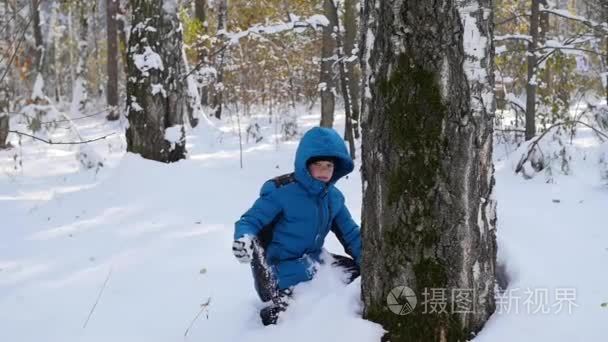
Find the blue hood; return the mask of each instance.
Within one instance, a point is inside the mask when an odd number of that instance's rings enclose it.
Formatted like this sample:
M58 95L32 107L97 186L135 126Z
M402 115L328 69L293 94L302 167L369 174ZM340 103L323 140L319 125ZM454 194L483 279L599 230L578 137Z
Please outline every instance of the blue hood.
M300 142L296 153L295 162L295 177L307 190L313 193L320 193L325 187L325 183L315 179L311 176L307 168L306 163L310 158L318 156L331 156L336 158L333 175L329 184L333 184L346 175L353 171L354 165L343 140L334 129L319 127L314 127L305 133Z

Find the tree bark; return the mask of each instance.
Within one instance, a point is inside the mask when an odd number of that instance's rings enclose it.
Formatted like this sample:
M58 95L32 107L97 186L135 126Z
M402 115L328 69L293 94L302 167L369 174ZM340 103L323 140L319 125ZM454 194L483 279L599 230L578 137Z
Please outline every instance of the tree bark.
M334 35L336 46L336 54L339 62L338 62L340 81L341 90L343 97L345 112L345 131L344 138L349 144L350 155L353 160L356 159L356 149L354 141L353 123L352 114L352 104L348 78L346 70L345 54L344 54L342 42L342 37L340 29L337 7L333 0L330 0L331 5L335 7L332 12L335 16L330 19L330 22L336 23Z
M5 149L9 146L7 142L9 127L9 118L8 114L1 112L0 113L0 150Z
M219 61L216 67L217 73L216 83L214 88L214 99L213 103L214 109L214 115L217 119L221 119L222 112L223 106L223 67L225 55L225 49L219 54ZM221 42L225 34L224 32L227 27L227 18L228 0L220 0L218 7L218 37Z
M115 0L118 2L117 7L117 15L121 15L120 20L116 19L118 33L119 45L119 49L125 74L127 73L127 61L128 59L127 54L127 48L128 42L126 24L125 25L126 18L130 12L130 8L129 2L125 3L125 7L121 7L120 0Z
M536 68L537 60L536 49L538 45L539 29L539 0L532 0L531 14L530 19L530 29L529 34L532 40L528 43L527 66L526 102L526 125L525 140L527 141L533 138L536 133L536 126L535 122L536 112L536 97L537 81Z
M203 34L207 33L207 0L195 0L195 17L199 20L202 25L203 29ZM201 93L201 105L207 106L209 103L209 92L208 85L206 84L200 87ZM208 53L207 47L203 44L198 45L198 55L199 61L206 61Z
M495 203L493 195L492 135L495 104L493 90L492 6L490 0L454 1L393 1L367 0L362 3L362 64L369 95L365 97L362 115L363 195L362 226L363 249L362 272L362 297L364 305L364 317L381 324L387 332L382 340L399 341L467 341L481 329L495 308L494 292L496 253L495 222ZM395 305L387 307L387 296L398 286L408 286L418 298L418 305L407 315L394 314ZM446 309L432 312L429 301L438 300L444 294ZM395 294L398 308L404 299L398 288ZM469 303L457 295L465 295Z
M332 66L335 61L335 55L336 45L334 32L337 25L334 18L337 18L336 9L332 0L323 0L323 9L325 16L329 21L329 24L323 28L322 39L321 71L320 78L321 114L321 119L320 126L325 127L333 127L334 117L336 84L335 75Z
M9 147L7 141L10 121L8 112L10 107L9 100L10 102L9 89L9 81L12 77L8 76L0 80L0 150ZM11 27L11 23L12 19L9 13L9 6L8 1L4 1L0 18L0 26L4 28L3 37L7 43L8 42L12 32ZM9 75L11 66L7 63L2 63L0 66L0 77L5 74Z
M45 84L44 90L51 88L47 83L52 81L48 79L49 73L48 74L49 67L44 65L49 63L49 61L44 61L45 51L45 45L43 39L40 18L40 0L31 0L32 25L35 48L34 54L35 76L33 79L34 83L40 76L44 80ZM39 101L44 100L41 98L33 98L34 101ZM53 92L46 95L55 95ZM52 31L52 20L50 26ZM50 35L52 38L52 33Z
M127 101L129 126L126 133L127 143L127 151L140 154L145 158L163 162L174 162L184 158L186 153L183 120L185 102L182 62L182 43L181 28L175 7L160 0L131 0L132 16L132 28L130 33L128 54Z
M608 106L608 34L604 34L605 46L604 56L605 74L605 83L606 99L606 103ZM608 24L608 2L604 1L603 1L602 5L603 21Z
M107 43L107 58L106 63L107 74L106 97L107 105L109 108L109 112L107 116L108 120L113 121L119 119L119 112L118 103L119 99L118 94L118 57L119 51L118 46L117 23L116 17L118 10L118 0L106 0L106 21Z
M82 2L77 3L79 26L78 49L78 60L76 68L75 80L72 89L72 104L71 113L83 113L86 105L88 96L87 71L89 51L88 46L88 26L89 28L87 5Z
M205 25L206 20L207 14L206 16L207 8L207 1L205 0L196 0L194 1L195 7L195 16L200 22L204 27Z
M0 83L0 150L10 147L10 145L7 141L9 133L10 125L10 117L8 113L9 109L9 99L8 82L4 81L5 82Z
M352 130L356 139L360 139L359 123L360 111L359 107L360 79L356 69L357 63L358 65L356 58L355 60L346 62L347 78L350 98ZM356 0L344 0L344 26L345 30L344 37L344 56L348 59L354 56L353 51L355 47L355 43L357 34L357 25Z

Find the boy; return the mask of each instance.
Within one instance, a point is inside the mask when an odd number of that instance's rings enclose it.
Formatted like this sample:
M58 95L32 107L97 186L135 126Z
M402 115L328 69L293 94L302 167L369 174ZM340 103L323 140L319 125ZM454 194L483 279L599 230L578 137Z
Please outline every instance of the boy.
M295 172L275 178L264 183L259 197L248 211L236 222L233 247L234 256L242 263L251 263L256 291L264 303L272 299L273 304L261 310L260 315L264 325L277 323L278 313L286 309L286 299L291 293L291 288L301 282L311 280L316 272L316 263L323 263L321 256L324 239L330 230L334 232L347 252L353 259L343 256L332 255L334 260L332 265L343 268L349 275L349 282L359 276L361 252L361 241L359 227L353 220L344 203L344 196L334 185L338 180L352 171L354 166L343 140L333 129L316 127L308 131L300 141L295 158Z

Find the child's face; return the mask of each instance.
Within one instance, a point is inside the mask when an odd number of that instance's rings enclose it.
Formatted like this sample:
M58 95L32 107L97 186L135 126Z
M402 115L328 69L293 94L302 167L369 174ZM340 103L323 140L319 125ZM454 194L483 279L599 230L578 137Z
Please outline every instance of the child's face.
M312 177L316 179L326 183L330 181L333 175L334 170L334 166L333 162L329 161L317 161L309 165L309 171Z

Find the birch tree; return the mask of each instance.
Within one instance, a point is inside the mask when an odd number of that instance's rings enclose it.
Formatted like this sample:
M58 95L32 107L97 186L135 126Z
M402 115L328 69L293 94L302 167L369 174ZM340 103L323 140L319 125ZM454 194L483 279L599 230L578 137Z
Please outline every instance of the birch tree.
M362 291L365 318L382 324L387 332L384 341L467 341L481 329L495 308L494 292L496 255L494 186L492 156L492 128L494 108L493 80L492 11L490 0L459 1L391 1L367 0L362 3L362 62L365 85L368 89L362 118L363 138L363 185L362 236L363 240ZM400 286L409 287L418 299L418 305L407 316L387 304L387 297L392 294L396 304L404 302ZM431 313L425 310L424 301L431 289L443 290L448 311ZM463 310L452 310L450 304L458 300L458 293L466 295L470 303Z

